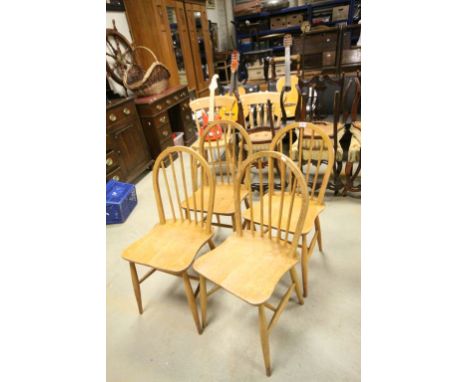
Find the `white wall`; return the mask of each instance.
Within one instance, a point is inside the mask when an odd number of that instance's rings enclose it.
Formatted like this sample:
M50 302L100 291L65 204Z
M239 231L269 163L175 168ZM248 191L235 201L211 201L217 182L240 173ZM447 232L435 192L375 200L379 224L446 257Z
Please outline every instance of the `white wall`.
M233 18L232 9L232 5L231 0L216 0L216 9L211 9L207 8L207 16L210 21L217 23L218 27L218 41L219 43L218 50L222 51L223 50L231 49L233 48L231 40L230 35L232 35L232 25L230 22Z

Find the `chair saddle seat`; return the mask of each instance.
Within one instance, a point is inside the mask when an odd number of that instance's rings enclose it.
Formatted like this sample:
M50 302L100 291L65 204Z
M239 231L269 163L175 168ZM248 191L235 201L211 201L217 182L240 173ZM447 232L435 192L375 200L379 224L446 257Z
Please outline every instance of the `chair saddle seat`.
M215 196L213 212L214 214L227 215L232 215L235 213L234 192L233 184L217 183L215 189ZM201 207L201 187L188 199L188 205L190 206L190 210L195 210L194 198L196 198L196 203L197 211L200 211ZM208 202L208 187L205 187L203 191L204 203L204 209L207 210ZM241 201L247 196L248 192L247 188L245 186L241 186ZM187 200L184 200L181 204L182 208L187 209Z
M183 222L179 220L177 221L168 221L164 224L156 224L148 233L125 249L122 256L125 259L132 262L170 272L181 272L188 268L199 250L214 234L208 233L201 226L187 220Z
M194 269L204 277L236 296L253 305L258 305L267 301L271 296L275 287L283 275L291 269L298 261L292 254L294 250L290 244L284 241L271 240L266 235L262 239L259 232L243 231L243 236L235 235L230 236L220 245L213 250L197 259L194 263Z
M302 231L303 235L313 230L316 217L324 210L325 206L317 204L315 201L310 201L308 208L307 213ZM276 192L272 195L272 213L271 222L273 227L277 229L281 206L281 198L280 193ZM301 206L301 196L296 195L293 202L289 232L295 232L297 222L299 217ZM244 219L251 220L251 208L253 208L253 218L254 222L260 224L261 222L261 216L260 201L253 202L251 207L243 211L242 215ZM281 217L281 229L285 230L287 226L288 216L292 198L291 196L285 193L284 197L283 206ZM269 201L269 195L268 193L263 196L264 212L263 221L264 225L268 226L270 209L267 208Z

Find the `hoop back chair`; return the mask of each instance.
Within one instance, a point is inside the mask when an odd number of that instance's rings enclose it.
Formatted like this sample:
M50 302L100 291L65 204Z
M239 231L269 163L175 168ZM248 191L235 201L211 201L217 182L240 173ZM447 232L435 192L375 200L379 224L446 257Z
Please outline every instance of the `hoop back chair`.
M173 146L164 150L158 157L153 168L153 183L159 221L147 234L133 243L124 250L122 257L129 262L134 291L140 315L143 313L140 284L156 271L172 274L183 278L185 292L198 332L202 333L193 291L189 280L199 278L188 274L188 270L201 247L207 243L213 249L211 223L214 201L215 183L209 165L201 155L192 149L181 146ZM187 195L190 191L189 186L196 187L198 180L202 181L208 186L202 188L209 197L201 199L201 210L206 212L206 219L201 212L198 216L196 207L193 217L190 212L181 208L181 195ZM152 268L147 274L140 278L137 273L136 264ZM190 164L189 180L186 176L185 163ZM171 168L165 167L168 159ZM179 156L178 165L175 159Z
M201 128L203 124L201 114L205 113L208 114L209 107L210 101L210 97L203 97L194 100L189 103L189 105L192 111L196 125L199 139L194 142L191 147L197 150L199 149L201 133ZM233 96L224 95L222 96L214 96L214 111L215 115L222 115L226 116L233 115L233 109L237 102L237 99Z
M312 253L317 240L319 245L319 250L323 251L319 215L324 209L324 196L333 167L334 161L333 143L325 132L312 123L296 122L284 127L275 137L269 149L287 154L297 165L303 175L308 188L308 211L301 232L301 263L303 287L303 295L307 298L308 290L308 260ZM253 224L261 224L261 200L252 204L250 208L243 212L244 225ZM288 197L286 201L292 209L291 216L287 217L292 220L291 232L295 231L300 215L300 207L294 204L294 199ZM288 191L293 194L297 193L297 185L290 172L286 179ZM272 198L274 205L279 205L280 195L274 188L264 199ZM307 245L307 236L315 227L315 233L309 245ZM297 135L297 140L293 143L293 135ZM282 222L279 222L275 225L277 229ZM321 169L322 165L325 165L325 170Z
M350 107L348 109L343 101L342 117L343 128L338 137L343 153L342 158L346 161L345 170L345 183L343 189L343 196L346 196L348 191L355 192L360 192L361 188L360 185L355 186L354 182L360 172L361 166L361 122L357 120L358 110L361 98L361 89L360 72L357 71L356 76L350 79L345 89L343 100L347 99L348 92L351 92L351 85L354 84L354 93ZM353 168L355 163L358 163L357 168ZM351 123L347 124L350 117Z
M269 334L284 310L294 288L299 303L304 304L298 282L295 266L299 261L296 251L303 224L307 214L308 203L307 188L304 177L294 163L282 153L270 151L262 151L252 155L244 162L234 183L236 231L215 249L200 257L194 263L194 268L200 275L200 299L202 322L202 327L206 327L207 297L220 288L258 308L261 341L266 372L269 377L271 373L271 367L269 343ZM257 232L252 224L248 229L241 228L241 198L242 182L246 182L249 202L253 204L253 192L250 187L253 169L262 168L263 163L267 163L266 174L269 183L273 183L275 176L274 172L278 170L281 187L279 204L274 204L272 198L264 193L264 188L260 186L260 210L261 228ZM286 273L290 273L291 283L276 307L268 302L280 280ZM287 218L283 220L281 216L291 216L292 207L286 202L288 198L296 198L299 214L290 243L289 238L291 219ZM290 194L286 189L286 173L291 173L291 177L296 183L297 192ZM271 321L267 322L265 308L274 311ZM216 285L208 292L206 286L206 279ZM262 177L263 171L259 171L259 176ZM274 223L273 216L278 219ZM279 227L274 229L278 221Z
M213 225L228 228L235 228L234 219L235 212L234 201L234 181L243 162L248 156L252 154L252 144L249 136L243 127L237 123L229 120L217 120L219 121L210 122L200 138L200 153L207 161L216 180L216 195L213 210L213 214L216 216L217 222L212 222ZM181 206L186 209L189 201L194 207L195 201L201 206L201 202L202 188L198 188L190 198L183 201ZM213 131L217 126L221 127L223 133L221 139L214 141L206 139L212 129ZM232 225L222 224L219 216L231 216ZM243 186L241 189L241 200L246 200L247 192ZM204 191L206 199L208 195L208 191ZM205 206L209 205L206 200Z
M281 128L281 92L270 92L266 91L262 92L247 93L240 96L242 111L241 115L243 118L242 124L250 136L253 146L254 152L270 149L268 148L277 130Z

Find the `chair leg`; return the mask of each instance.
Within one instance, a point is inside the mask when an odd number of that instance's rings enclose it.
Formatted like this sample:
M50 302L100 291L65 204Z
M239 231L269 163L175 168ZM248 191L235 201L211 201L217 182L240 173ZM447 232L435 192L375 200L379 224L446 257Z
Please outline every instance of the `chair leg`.
M215 249L216 247L212 239L209 239L208 242L208 244L211 250Z
M233 214L231 217L232 221L232 225L234 233L236 230L235 217Z
M322 241L321 233L321 229L319 217L318 215L315 220L315 228L316 232L318 232L317 240L318 240L319 251L322 252L323 252Z
M261 342L264 360L265 367L267 376L271 376L271 370L270 351L269 347L268 328L267 321L265 315L264 306L259 304L258 308L259 312L259 322Z
M244 220L244 222L242 224L242 229L245 229L248 225L249 221L248 223L248 220Z
M196 307L195 297L191 286L189 277L188 276L186 271L182 274L184 285L184 287L186 295L195 323L198 333L201 335L202 331L198 315L197 306Z
M303 234L302 237L302 242L301 263L302 276L303 286L303 297L306 298L308 293L308 256L307 239L307 235Z
M140 285L135 263L131 262L130 263L130 269L132 280L133 287L138 306L139 313L142 314L143 312L141 294Z
M291 279L295 286L295 290L298 300L299 304L303 306L304 302L300 288L297 275L295 268L291 268L290 273Z
M202 276L200 274L200 285L199 283L200 289L200 296L201 316L201 323L202 331L206 326L206 320L207 300L206 279Z

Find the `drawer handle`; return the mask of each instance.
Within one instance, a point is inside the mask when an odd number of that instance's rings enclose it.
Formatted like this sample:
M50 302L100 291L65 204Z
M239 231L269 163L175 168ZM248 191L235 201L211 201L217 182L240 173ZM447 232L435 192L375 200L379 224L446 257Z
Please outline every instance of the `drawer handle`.
M191 116L187 115L184 117L188 120L190 120L190 117Z
M180 100L179 99L179 98L176 94L174 97L175 102L176 101Z
M113 122L117 120L117 118L115 114L111 113L109 116L109 120Z
M167 121L166 116L164 116L159 119L159 120L161 123L165 123Z
M149 126L153 125L151 123L151 121L147 121L147 125Z
M168 98L168 100L166 100L166 104L169 105L171 104L171 102Z
M132 114L131 113L130 109L126 108L124 108L123 111L124 114L128 116L128 115Z
M330 42L330 38L328 38L327 37L326 42Z
M120 177L117 175L116 175L112 177L113 180L118 181L120 180Z
M162 110L162 106L159 104L157 106L156 104L156 108L159 110Z
M113 161L112 158L107 158L106 163L106 164L108 167L113 165Z
M163 135L166 137L170 134L169 133L168 131L163 131L162 134Z

